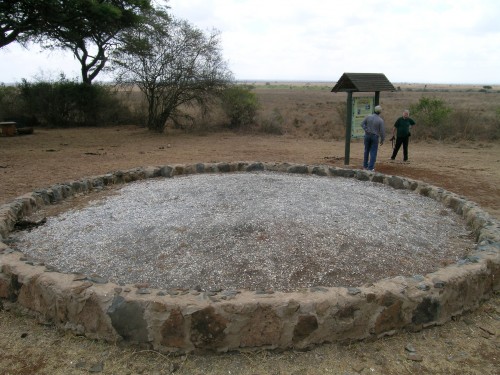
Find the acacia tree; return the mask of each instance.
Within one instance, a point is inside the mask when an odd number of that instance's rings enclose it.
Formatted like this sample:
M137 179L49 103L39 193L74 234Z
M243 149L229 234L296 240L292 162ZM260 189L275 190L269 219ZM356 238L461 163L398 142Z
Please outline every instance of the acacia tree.
M84 84L91 84L92 80L100 73L107 63L109 55L120 41L120 35L128 29L135 27L143 21L142 14L151 7L150 0L60 0L60 15L54 14L51 26L41 35L41 39L46 42L46 47L70 50L81 65L81 76Z
M43 30L46 25L47 16L50 15L56 1L50 0L43 1L37 0L2 0L0 3L0 48L14 42L30 36L37 35Z
M206 105L232 81L232 75L222 57L217 32L213 31L208 35L183 20L173 19L162 9L153 9L146 18L148 20L137 28L126 33L123 46L115 51L113 61L119 83L132 84L137 85L146 97L148 108L147 126L151 130L162 133L168 118L178 125L180 119L186 116L181 110L180 106Z
M80 64L83 84L90 84L106 65L110 53L120 42L120 36L125 30L135 27L143 21L142 14L151 8L151 0L22 0L18 1L6 0L0 0L0 47L14 41L26 42L33 41L40 44L46 48L58 48L71 51Z

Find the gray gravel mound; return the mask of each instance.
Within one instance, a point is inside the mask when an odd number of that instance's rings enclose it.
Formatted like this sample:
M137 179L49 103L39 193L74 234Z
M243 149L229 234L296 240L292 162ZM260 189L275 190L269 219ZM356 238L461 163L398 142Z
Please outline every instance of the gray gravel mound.
M395 190L384 185L350 179L266 172L252 173L206 174L182 176L166 179L153 179L127 184L115 195L91 203L85 208L49 218L46 224L31 231L16 233L15 247L26 254L63 272L73 272L100 276L117 283L148 283L154 288L239 289L289 291L312 286L355 286L392 276L424 274L457 260L471 251L474 245L469 232L458 215L431 199L403 190Z

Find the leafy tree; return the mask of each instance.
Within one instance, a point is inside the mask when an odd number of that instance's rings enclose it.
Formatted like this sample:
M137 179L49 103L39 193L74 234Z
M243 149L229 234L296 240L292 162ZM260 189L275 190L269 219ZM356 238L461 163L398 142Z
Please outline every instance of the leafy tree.
M19 1L3 0L0 4L0 26L3 32L0 40L4 45L16 40L21 42L32 41L42 44L46 48L59 48L71 51L80 64L82 80L85 84L90 84L105 66L110 52L119 42L121 33L127 29L135 27L142 22L142 13L151 8L150 0L23 0Z
M37 0L25 0L21 1L3 0L0 3L0 48L26 37L32 35L40 33L45 24L44 20L49 12L49 10L53 4L52 0L43 1Z
M146 97L148 108L147 127L152 130L162 133L168 118L177 124L188 115L182 112L181 107L197 105L205 106L232 81L232 76L221 56L218 35L215 31L207 35L184 20L173 19L162 9L155 9L150 12L141 26L127 32L124 45L115 52L113 60L118 77L118 82L137 85Z
M223 91L222 96L222 108L230 120L230 127L235 128L248 125L252 123L256 115L259 105L258 99L255 93L251 92L251 86L232 85Z
M142 13L150 8L150 0L60 0L60 15L54 14L51 26L42 36L42 40L48 42L47 47L70 50L81 64L81 74L83 83L90 84L95 77L102 71L108 59L109 54L116 46L122 33L126 30L138 26L142 21Z

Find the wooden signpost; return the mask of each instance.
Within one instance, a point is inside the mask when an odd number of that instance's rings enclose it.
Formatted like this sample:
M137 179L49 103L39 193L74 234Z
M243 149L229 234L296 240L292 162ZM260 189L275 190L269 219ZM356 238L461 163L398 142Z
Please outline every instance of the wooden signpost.
M344 73L337 82L331 91L335 93L340 92L347 92L346 130L345 149L345 156L344 165L349 165L350 161L350 146L353 130L353 117L358 116L358 111L353 112L353 92L375 92L375 95L373 99L373 104L370 109L372 114L375 106L380 104L380 91L397 91L383 73ZM359 116L361 116L361 112L360 110Z

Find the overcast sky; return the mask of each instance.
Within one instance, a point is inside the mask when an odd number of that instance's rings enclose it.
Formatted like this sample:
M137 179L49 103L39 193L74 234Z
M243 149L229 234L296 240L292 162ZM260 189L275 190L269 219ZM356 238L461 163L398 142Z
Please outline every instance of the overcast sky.
M500 84L500 2L494 0L346 0L169 0L170 12L178 18L186 19L203 30L219 29L223 55L237 80L285 80L334 82L345 72L384 73L391 82ZM79 63L68 54L42 52L36 45L27 52L17 46L9 46L0 50L0 82L18 82L22 78L30 79L37 77L56 78L62 70L70 78L79 77Z

